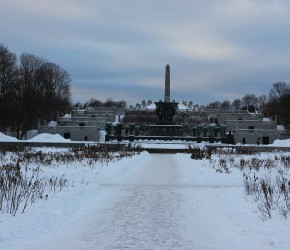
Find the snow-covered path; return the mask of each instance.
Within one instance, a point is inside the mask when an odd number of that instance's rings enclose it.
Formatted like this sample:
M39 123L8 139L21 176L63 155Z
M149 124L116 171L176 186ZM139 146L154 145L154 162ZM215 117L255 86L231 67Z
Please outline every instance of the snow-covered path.
M102 219L97 218L93 225L102 225L94 228L90 234L90 238L96 237L100 249L162 249L166 246L167 249L182 249L185 242L182 232L180 223L181 219L180 210L180 205L182 198L182 192L176 185L179 179L178 170L178 164L168 155L154 155L140 165L132 175L127 179L126 183L107 183L102 185L114 192L118 190L120 196L102 216ZM163 162L162 166L159 162Z
M54 240L55 244L49 243L49 249L191 249L194 243L184 237L184 227L183 223L185 219L181 212L180 208L184 199L183 194L183 186L179 164L171 155L166 155L152 154L145 162L136 162L137 166L131 175L121 181L109 182L100 182L97 184L104 188L108 198L106 204L102 204L102 209L99 207L95 214L90 214L91 220L89 224L82 227L83 232L77 232L68 239L67 235L61 236Z
M249 210L239 209L239 204L235 204L233 197L242 197L240 180L232 180L234 176L225 176L229 181L221 182L221 180L211 179L211 174L204 175L207 170L196 164L189 165L194 162L187 156L181 162L179 156L167 154L150 154L144 158L144 161L134 161L135 165L124 178L117 178L113 180L98 180L90 185L103 191L98 194L101 198L93 200L87 204L87 208L82 210L73 221L68 221L67 225L62 225L60 230L50 233L46 236L37 236L37 240L23 242L21 249L63 250L82 249L198 249L206 250L215 249L276 249L283 249L271 242L271 234L259 240L256 236L268 232L253 227L253 222L248 222L253 219L261 223L257 216L252 214L249 218ZM269 242L264 241L269 236ZM280 244L285 247L285 242Z

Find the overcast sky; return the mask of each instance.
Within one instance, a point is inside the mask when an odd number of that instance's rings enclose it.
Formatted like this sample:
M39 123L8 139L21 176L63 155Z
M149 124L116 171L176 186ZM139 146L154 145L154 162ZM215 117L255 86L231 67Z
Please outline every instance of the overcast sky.
M81 0L0 0L0 42L18 55L25 52L37 55L56 63L69 72L72 80L72 102L84 102L93 97L104 102L109 96L116 100L126 100L130 105L145 100L159 101L164 95L164 78L166 63L171 65L171 98L177 101L190 100L195 103L204 104L214 101L232 100L243 97L245 94L268 95L273 83L279 81L290 81L290 0Z

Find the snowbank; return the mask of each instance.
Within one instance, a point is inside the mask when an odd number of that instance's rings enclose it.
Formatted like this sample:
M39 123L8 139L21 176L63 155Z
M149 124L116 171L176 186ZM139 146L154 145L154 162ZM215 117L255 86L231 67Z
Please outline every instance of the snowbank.
M18 139L14 137L8 136L0 132L0 141L3 141L1 142L6 141L18 141Z
M274 141L272 145L275 146L285 147L289 147L290 145L290 139L282 140L277 139L277 140Z
M63 138L62 136L58 134L54 134L54 135L46 133L41 133L43 134L40 134L36 136L29 140L27 141L36 142L68 142L71 140Z
M106 132L102 130L99 132L99 142L105 142L105 138Z
M66 114L61 118L72 118L71 114Z
M57 127L57 121L51 121L48 123L48 127L55 128Z

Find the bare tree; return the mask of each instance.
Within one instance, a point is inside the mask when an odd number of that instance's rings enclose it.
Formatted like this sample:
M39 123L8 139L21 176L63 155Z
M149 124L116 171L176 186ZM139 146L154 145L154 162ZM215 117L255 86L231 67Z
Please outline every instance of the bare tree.
M265 95L260 95L262 96L258 96L258 104L259 108L263 108L267 101L267 96Z
M252 94L246 94L242 99L243 105L246 106L257 106L258 102L258 99L256 95Z
M70 75L58 65L51 63L40 57L27 53L21 54L18 60L16 55L8 50L4 45L0 44L0 129L3 131L9 129L17 132L17 137L21 138L26 131L37 127L37 119L42 118L47 120L56 116L57 111L63 111L69 109L71 105L70 100L71 95L70 88Z
M276 82L271 89L269 95L269 99L264 106L263 111L264 114L273 118L276 117L278 118L278 123L283 124L287 126L290 125L289 114L288 109L289 111L290 89L290 85L284 82Z
M242 107L242 103L241 99L235 99L232 103L232 107L236 110L240 110Z
M37 124L37 117L40 112L40 108L39 103L41 100L43 91L42 87L39 83L38 78L39 71L41 67L45 62L45 60L37 56L30 54L22 54L19 59L19 87L21 90L21 95L20 99L21 101L18 108L19 114L22 118L22 124L20 137L22 137L25 132L30 129L36 128Z
M284 95L289 93L290 91L290 85L284 82L281 81L279 82L274 83L270 91L269 96L270 101L276 100L281 101L281 99Z
M230 109L231 105L231 102L228 100L224 100L221 105L221 108L224 109Z
M86 106L89 107L102 107L103 105L104 104L100 101L94 98L91 98L90 100L86 102Z
M48 62L44 62L41 66L38 71L37 80L38 84L42 89L42 101L40 101L41 107L41 112L47 115L50 113L51 119L55 119L57 111L65 111L70 105L70 84L69 86L70 80L70 75L58 65Z
M16 75L17 67L17 58L15 54L9 51L7 47L6 47L2 44L0 44L0 129L4 132L9 125L11 121L12 117L10 112L9 112L12 104L11 101L13 98L14 93L13 90L13 83L15 79Z
M125 100L118 101L114 101L112 97L108 97L104 103L94 98L92 98L88 101L86 102L86 106L93 107L109 107L122 108L126 108L127 105ZM143 101L143 104L147 102Z
M216 101L211 103L210 103L206 106L210 109L220 109L222 104L220 103L222 102Z

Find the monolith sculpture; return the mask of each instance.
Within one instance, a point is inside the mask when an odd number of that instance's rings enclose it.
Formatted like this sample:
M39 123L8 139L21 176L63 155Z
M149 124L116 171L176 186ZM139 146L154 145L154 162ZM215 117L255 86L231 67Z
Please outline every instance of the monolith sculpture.
M178 103L174 101L172 103L170 100L170 68L169 64L167 64L165 70L165 86L164 101L155 102L156 108L156 113L159 118L159 122L154 125L150 125L150 135L153 136L182 136L183 132L182 126L180 125L176 125L173 120L173 118L175 114L178 107Z
M170 68L169 64L167 64L165 70L165 87L164 102L170 102Z

